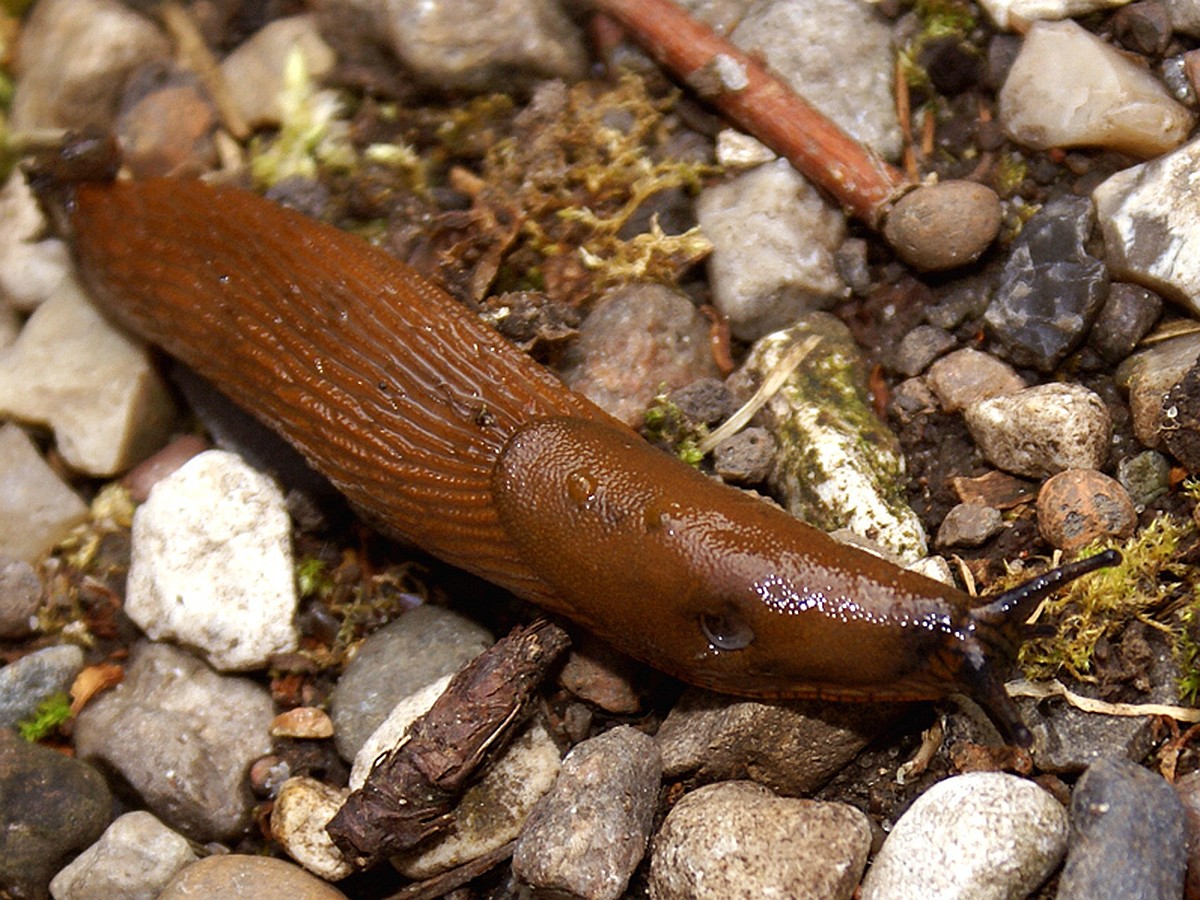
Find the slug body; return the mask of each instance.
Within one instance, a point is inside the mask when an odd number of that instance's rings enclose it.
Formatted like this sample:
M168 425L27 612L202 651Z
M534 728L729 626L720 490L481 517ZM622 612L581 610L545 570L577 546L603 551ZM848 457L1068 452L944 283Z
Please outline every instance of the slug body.
M358 239L242 191L156 179L139 183L80 184L68 209L76 260L95 299L113 318L187 363L295 445L369 519L385 530L590 628L627 653L692 683L739 695L869 700L934 698L957 691L973 695L1019 740L1027 737L995 671L1011 662L1019 614L1059 582L1103 563L1060 570L974 610L966 594L835 541L771 505L713 481L655 449L534 363L405 265Z

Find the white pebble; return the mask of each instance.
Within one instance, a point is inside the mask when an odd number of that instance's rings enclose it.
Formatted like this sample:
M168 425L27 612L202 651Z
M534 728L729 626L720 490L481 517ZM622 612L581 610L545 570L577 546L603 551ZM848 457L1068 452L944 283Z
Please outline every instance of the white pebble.
M265 667L271 654L295 649L299 638L293 620L297 603L290 544L290 522L279 486L232 454L222 451L208 451L197 456L155 486L147 502L135 513L126 612L151 638L171 640L199 649L212 666L222 670L244 670Z
M334 843L324 828L341 807L350 793L348 789L333 787L309 777L293 777L284 782L275 801L271 816L271 833L288 855L310 872L329 881L337 881L351 874L355 870Z
M0 428L0 555L32 562L69 534L71 529L88 518L88 508L72 490L50 469L26 434L18 426L9 424Z
M1023 31L1032 23L1041 20L1059 20L1088 14L1095 11L1124 5L1131 0L980 0L980 4L995 24L1001 29Z

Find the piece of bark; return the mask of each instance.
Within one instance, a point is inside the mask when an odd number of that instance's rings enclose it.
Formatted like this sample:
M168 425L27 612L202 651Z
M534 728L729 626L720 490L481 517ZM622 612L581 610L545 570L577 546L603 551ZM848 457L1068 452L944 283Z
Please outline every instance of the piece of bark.
M364 869L381 859L410 848L452 826L454 806L462 792L473 782L486 756L503 747L519 725L528 718L534 693L554 662L570 645L566 633L548 621L540 620L525 628L516 629L461 670L429 711L412 724L403 742L376 762L361 789L354 792L325 828L334 842L353 865Z

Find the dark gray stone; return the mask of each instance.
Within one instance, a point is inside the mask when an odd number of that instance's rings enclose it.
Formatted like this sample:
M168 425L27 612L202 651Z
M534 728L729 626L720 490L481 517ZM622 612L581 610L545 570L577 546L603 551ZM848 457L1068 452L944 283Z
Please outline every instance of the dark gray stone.
M937 533L936 544L940 547L979 547L1004 528L1003 517L998 509L976 503L961 503L952 508L945 517Z
M932 325L920 325L906 334L897 348L893 362L893 368L902 375L912 377L924 371L934 360L954 347L956 343L952 335L945 330Z
M1162 311L1163 301L1156 293L1138 285L1122 282L1113 284L1089 336L1089 343L1108 363L1118 362L1130 355L1137 344L1151 329L1157 321Z
M741 484L757 484L763 482L770 473L776 449L776 443L770 432L760 427L750 427L720 442L714 449L713 459L715 472L725 481Z
M1029 220L1014 245L995 296L985 315L985 322L1007 358L1015 364L1049 372L1082 342L1107 297L1109 285L1106 265L1086 252L1085 245L1094 221L1094 206L1089 198L1068 196L1053 200Z

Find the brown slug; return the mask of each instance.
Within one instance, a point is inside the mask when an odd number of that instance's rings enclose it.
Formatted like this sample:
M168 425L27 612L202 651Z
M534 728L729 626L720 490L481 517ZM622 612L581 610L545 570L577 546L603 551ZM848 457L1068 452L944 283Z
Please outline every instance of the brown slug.
M1065 581L1115 561L1114 551L1054 570L978 607L967 594L834 540L774 506L706 477L654 448L540 367L414 271L366 242L237 189L170 180L77 184L64 210L80 273L100 306L117 321L187 363L292 443L376 526L590 629L629 654L691 683L738 695L856 700L932 699L957 691L978 699L1008 736L1025 745L1031 740L1001 682L1021 637L1022 624L1038 600Z

